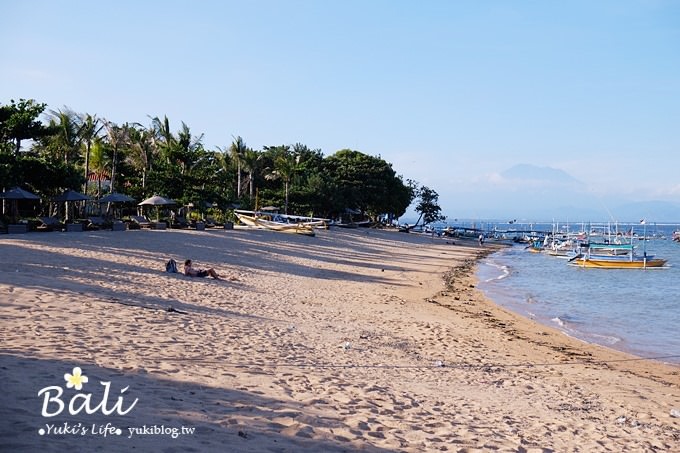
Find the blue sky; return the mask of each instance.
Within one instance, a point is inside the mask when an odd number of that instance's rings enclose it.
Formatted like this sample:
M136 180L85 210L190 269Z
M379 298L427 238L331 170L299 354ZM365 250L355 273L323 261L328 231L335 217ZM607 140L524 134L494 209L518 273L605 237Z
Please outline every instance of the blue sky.
M29 97L48 104L49 109L68 107L77 112L97 114L112 121L150 123L149 116L168 116L176 131L184 121L209 149L226 146L239 134L252 148L300 142L329 154L346 147L385 158L399 174L436 189L447 217L536 216L526 206L587 206L597 209L629 201L663 200L680 203L680 2L668 1L320 1L116 1L0 1L0 102ZM507 178L503 173L519 163L561 169L578 181L562 187L545 180L538 168L535 175Z

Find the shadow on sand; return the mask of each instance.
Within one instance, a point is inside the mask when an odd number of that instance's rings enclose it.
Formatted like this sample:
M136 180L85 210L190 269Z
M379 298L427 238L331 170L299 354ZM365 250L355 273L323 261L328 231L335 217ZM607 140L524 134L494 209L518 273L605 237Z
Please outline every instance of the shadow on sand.
M29 358L5 352L0 355L0 378L4 388L0 395L0 451L113 451L118 452L127 450L168 452L237 451L314 451L335 452L360 450L370 452L387 452L366 442L350 442L341 436L317 435L315 428L341 428L352 430L338 419L316 416L313 408L237 390L211 387L173 381L138 372L124 372L87 363ZM123 402L119 406L124 413L138 399L127 415L103 415L101 409L91 415L82 410L75 415L69 414L68 403L76 393L91 394L90 407L94 408L104 400L104 387L100 382L111 382L106 408L113 409L120 396ZM38 396L38 391L49 386L60 386L63 390L64 411L51 417L42 417L44 396ZM80 392L66 388L64 374L70 373L77 365L89 379ZM47 431L50 424L59 427L69 426L71 434L39 434L40 428ZM53 401L47 403L46 410L49 415L58 412L59 404ZM103 436L105 426L109 424L122 433ZM290 426L273 421L277 419L295 419L296 423ZM194 430L193 434L182 434L182 428ZM83 399L76 399L75 409L83 403ZM141 434L145 425L149 434ZM21 376L31 377L26 382ZM176 429L177 435L174 439L172 433ZM58 394L55 389L50 396Z

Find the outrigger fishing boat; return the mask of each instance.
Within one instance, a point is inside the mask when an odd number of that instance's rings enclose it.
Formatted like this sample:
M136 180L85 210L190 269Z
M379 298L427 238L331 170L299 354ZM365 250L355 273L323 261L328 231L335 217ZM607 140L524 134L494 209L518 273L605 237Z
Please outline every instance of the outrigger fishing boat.
M613 243L590 243L583 247L579 253L569 260L569 264L591 268L626 269L663 268L668 260L663 259L647 254L646 247L646 223L644 219L640 223L645 226L643 237L643 252L641 256L636 253L636 248L632 243L619 243L618 239ZM633 227L630 230L630 237L633 238Z
M621 247L612 248L612 245L606 244L592 244L583 252L579 253L569 260L570 264L588 268L629 269L661 268L666 264L666 260L657 258L653 255L648 255L645 250L642 255L638 255L633 246Z
M297 222L289 223L272 220L271 215L267 214L262 215L254 211L242 211L236 210L234 212L240 222L247 226L262 229L266 229L274 231L300 234L310 236L315 236L314 228L322 225L322 221Z

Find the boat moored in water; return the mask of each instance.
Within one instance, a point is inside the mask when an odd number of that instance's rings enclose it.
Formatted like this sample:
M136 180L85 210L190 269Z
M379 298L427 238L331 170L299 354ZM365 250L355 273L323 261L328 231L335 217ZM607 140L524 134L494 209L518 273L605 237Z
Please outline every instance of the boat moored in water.
M667 262L665 259L657 258L653 255L648 255L645 251L642 255L638 255L633 247L629 247L627 254L621 254L619 250L614 254L599 254L597 248L590 247L584 252L578 254L569 260L569 264L589 268L628 269L635 269L658 268L663 267Z

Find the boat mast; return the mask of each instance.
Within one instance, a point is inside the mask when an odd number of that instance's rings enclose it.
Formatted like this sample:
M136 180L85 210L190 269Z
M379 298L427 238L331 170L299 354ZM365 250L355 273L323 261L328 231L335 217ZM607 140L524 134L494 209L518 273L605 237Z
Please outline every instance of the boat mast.
M641 223L643 223L643 268L646 268L647 257L646 248L646 223L645 219L642 219Z

